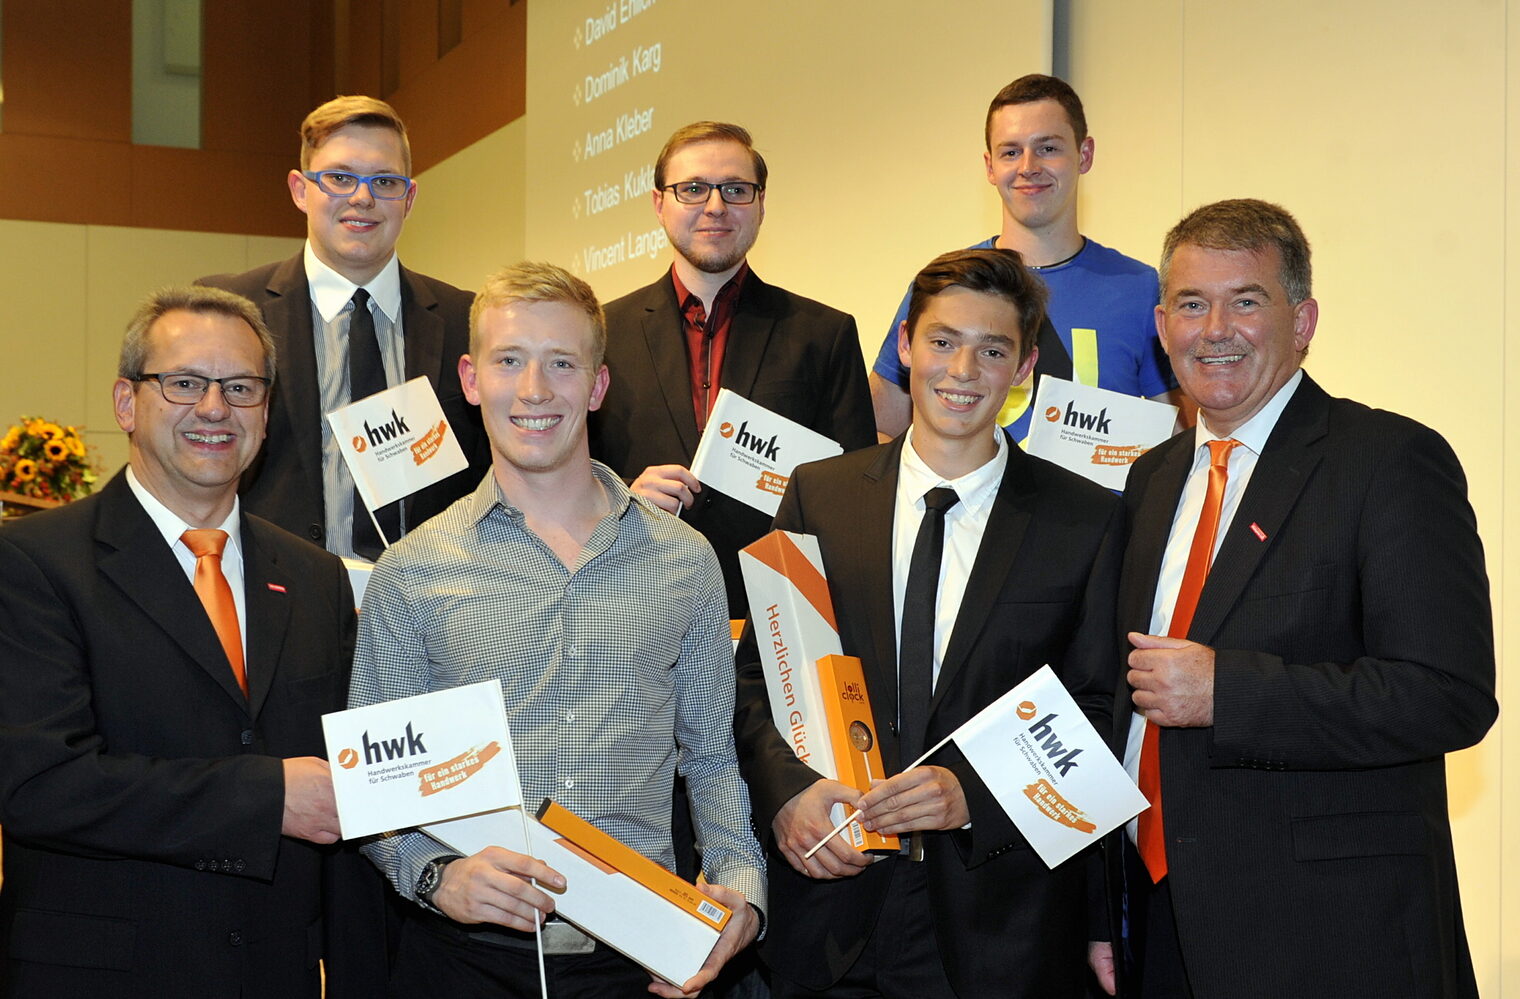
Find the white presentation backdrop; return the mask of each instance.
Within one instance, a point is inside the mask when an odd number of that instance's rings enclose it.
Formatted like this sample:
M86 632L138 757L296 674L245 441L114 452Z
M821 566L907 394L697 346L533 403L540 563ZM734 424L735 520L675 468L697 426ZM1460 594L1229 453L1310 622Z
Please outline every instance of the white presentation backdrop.
M826 3L786 0L767 3L684 0L554 0L529 6L526 255L569 266L590 282L604 302L650 282L668 267L671 254L650 203L653 163L666 138L679 126L701 119L732 121L749 129L770 170L765 221L750 261L763 279L855 314L869 363L911 275L934 255L992 235L999 227L998 201L985 179L981 158L985 106L1003 85L1024 73L1050 70L1049 0L960 0L950 7L927 8L915 0Z

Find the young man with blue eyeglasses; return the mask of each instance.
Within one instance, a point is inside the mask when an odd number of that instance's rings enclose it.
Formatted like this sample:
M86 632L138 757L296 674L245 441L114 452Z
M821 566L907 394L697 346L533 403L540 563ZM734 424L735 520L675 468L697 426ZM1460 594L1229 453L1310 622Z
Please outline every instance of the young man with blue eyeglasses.
M240 274L203 277L202 283L232 290L257 302L278 343L280 390L272 397L267 445L243 479L243 501L252 511L339 554L377 558L384 545L360 502L324 413L421 375L429 377L471 467L375 513L386 542L392 542L469 491L488 465L488 451L477 408L464 401L456 370L457 359L467 351L470 293L401 267L394 249L417 193L405 125L390 105L366 96L343 96L317 107L302 123L300 165L286 176L293 202L307 217L308 239L302 254Z

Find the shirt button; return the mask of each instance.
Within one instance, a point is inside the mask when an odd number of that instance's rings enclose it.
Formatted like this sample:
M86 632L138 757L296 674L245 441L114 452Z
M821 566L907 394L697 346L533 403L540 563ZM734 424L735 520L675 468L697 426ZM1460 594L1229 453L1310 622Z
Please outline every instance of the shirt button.
M243 938L240 931L231 931L228 936L228 944L235 947L243 945Z
M241 744L246 746L252 744L254 740L254 735L252 729L245 729L240 734L240 738Z
M578 656L580 651L577 645L571 644L566 650L568 655L573 656Z
M567 778L564 782L564 786L566 789L570 789L574 787L574 782L573 778Z
M564 720L568 723L573 723L575 720L575 713L572 711L567 711Z

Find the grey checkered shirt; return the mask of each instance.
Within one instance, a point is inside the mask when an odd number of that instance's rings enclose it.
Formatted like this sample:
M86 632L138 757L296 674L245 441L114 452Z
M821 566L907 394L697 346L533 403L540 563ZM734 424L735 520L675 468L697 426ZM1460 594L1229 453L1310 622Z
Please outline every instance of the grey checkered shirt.
M755 906L764 909L764 859L751 827L750 799L737 764L733 738L735 676L725 597L718 562L706 540L692 528L631 494L609 468L593 462L593 471L609 497L612 511L595 529L571 571L527 527L489 472L476 490L390 548L374 571L363 602L349 704L355 707L493 678L502 682L513 745L529 809L549 797L650 858L674 869L670 824L673 772L686 778L707 880L738 890ZM448 851L419 831L386 835L362 849L409 899L425 862Z

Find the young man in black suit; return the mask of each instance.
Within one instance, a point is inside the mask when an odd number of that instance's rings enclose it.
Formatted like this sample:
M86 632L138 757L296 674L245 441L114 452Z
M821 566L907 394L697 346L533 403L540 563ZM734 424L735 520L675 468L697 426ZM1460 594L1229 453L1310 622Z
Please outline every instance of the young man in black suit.
M1045 292L1012 250L974 249L942 255L917 274L898 349L911 371L912 426L893 442L798 468L780 507L774 526L818 537L845 653L861 657L888 779L864 794L821 776L797 758L775 729L752 639L740 651L740 695L736 734L758 825L768 842L771 910L761 953L771 967L776 996L980 997L1080 995L1084 984L1088 858L1076 858L1050 871L1032 849L952 743L915 769L897 772L1013 686L1049 662L1098 729L1105 732L1118 664L1113 618L1122 517L1117 496L1010 444L995 422L1009 388L1033 368ZM874 863L837 837L809 860L803 854L830 829L829 807L862 808L868 827L903 836L906 853ZM929 508L943 508L942 555L919 557L935 526Z
M720 558L732 616L743 617L747 606L736 552L766 533L770 518L740 501L702 486L688 469L720 388L725 388L838 442L847 451L876 443L871 404L855 321L850 315L763 282L746 262L764 217L768 167L744 128L729 123L697 122L677 130L665 144L654 167L653 206L674 249L673 268L658 280L605 306L609 332L607 359L613 386L601 411L592 416L592 454L630 481L632 490L686 520L707 537Z
M324 415L352 401L423 375L429 379L471 467L376 513L386 540L391 543L471 490L490 463L478 409L464 401L456 370L459 358L468 351L469 293L401 266L394 249L417 193L405 123L387 103L369 97L344 95L315 108L301 125L300 167L286 177L293 203L307 218L308 239L302 254L240 274L207 276L198 282L235 291L259 305L279 348L279 387L271 401L268 439L263 452L245 475L242 497L250 510L339 554L376 559L383 545L360 501Z

